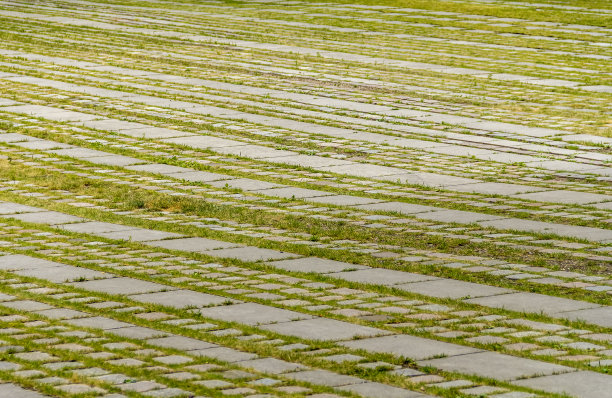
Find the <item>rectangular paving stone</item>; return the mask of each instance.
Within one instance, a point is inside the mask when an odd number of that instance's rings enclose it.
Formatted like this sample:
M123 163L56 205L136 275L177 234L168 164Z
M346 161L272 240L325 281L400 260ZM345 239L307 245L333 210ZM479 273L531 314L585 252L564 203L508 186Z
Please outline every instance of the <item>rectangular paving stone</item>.
M67 214L54 211L40 211L42 212L25 213L6 215L1 215L0 217L3 217L15 219L25 222L50 225L63 224L83 221L83 219L79 217Z
M256 354L240 351L226 347L215 347L211 348L191 351L189 353L197 356L217 359L222 361L231 363L243 361L251 359L257 358Z
M610 230L589 227L560 224L522 219L512 218L503 219L488 221L482 221L476 222L481 226L512 230L550 234L555 234L560 236L584 239L588 241L601 242L607 242L612 241L612 231Z
M147 344L159 347L166 348L170 348L185 351L199 350L212 348L219 347L215 344L192 338L183 336L174 335L169 337L156 338L147 340Z
M98 234L108 232L114 232L128 230L136 228L132 226L95 221L87 221L87 222L68 224L59 226L59 228L70 231L75 232L93 234Z
M399 202L382 202L384 203L379 203L359 205L353 207L364 210L379 211L383 211L396 212L402 214L410 214L426 212L437 210L440 208L415 204Z
M504 294L512 292L511 290L494 286L485 285L469 282L450 279L441 279L437 280L402 284L393 287L410 292L434 297L458 299L463 298L492 296Z
M414 336L406 335L390 335L392 336L375 337L343 342L338 344L353 349L359 349L374 353L384 353L411 359L416 360L421 360L441 356L450 356L461 355L483 351L470 347Z
M69 285L86 290L110 294L118 294L123 295L158 292L168 290L174 290L176 289L169 286L146 281L127 277L119 277L113 278L69 283Z
M277 259L285 259L299 256L292 253L278 251L276 250L248 246L244 247L212 250L205 253L214 257L238 259L238 260L250 262L265 261Z
M205 317L230 322L236 322L251 325L260 325L273 323L286 322L301 319L309 319L313 316L292 311L263 305L254 303L244 303L225 306L207 308L199 310L200 314Z
M98 156L84 159L87 161L96 164L100 164L109 166L113 166L122 167L145 163L145 161L136 158L120 155L109 155L107 156Z
M563 394L567 394L573 397L582 398L612 398L612 376L605 374L589 371L578 371L575 372L531 378L512 382L512 384L552 393Z
M284 377L294 380L301 381L318 385L333 387L365 383L365 380L352 376L343 375L333 372L325 370L307 370L291 373L287 373Z
M337 390L355 393L361 397L370 398L421 398L432 397L432 396L380 383L374 382L367 382L363 383L336 387Z
M169 174L189 172L194 171L191 169L172 165L155 163L155 164L136 165L125 167L129 170L140 171L158 174L165 174L163 175Z
M4 215L11 214L24 213L28 213L44 211L44 209L36 207L10 202L0 202L0 214Z
M512 197L536 201L569 204L585 204L603 202L612 200L612 197L608 195L585 192L568 191L560 190L554 190L550 191L538 192L515 195Z
M53 307L44 303L39 302L31 300L20 300L16 301L2 302L0 305L6 307L17 310L30 312L33 311L39 311L43 310L52 309Z
M239 362L238 364L243 367L250 368L260 372L271 374L282 374L299 370L307 369L301 364L289 362L282 360L274 358L260 358L246 361Z
M431 366L435 368L450 372L455 372L506 381L516 380L522 378L572 372L576 369L560 365L502 354L494 352L487 351L449 357L419 361L419 365L424 366Z
M63 308L53 308L46 310L36 311L36 313L41 315L50 319L69 319L80 318L89 316L89 314L84 312Z
M85 318L81 318L71 319L65 320L65 322L74 326L81 327L106 330L130 327L135 326L128 323L115 320L110 318L99 316L95 316L93 317Z
M309 272L325 274L335 272L340 272L348 270L362 270L370 268L365 266L337 261L314 257L305 257L301 258L268 262L265 263L273 267L295 272L302 272L309 273Z
M600 306L592 303L539 294L526 292L518 292L488 297L484 297L469 299L464 301L473 304L477 304L495 308L502 308L513 311L553 315L562 312L585 309L596 308Z
M370 204L382 202L381 200L348 195L333 195L331 196L324 196L320 197L308 198L307 201L312 202L342 206L352 206L357 205Z
M286 187L284 188L279 188L267 189L261 193L268 196L279 197L287 199L300 199L334 195L333 193L329 192L315 190L296 187Z
M348 340L358 337L367 337L387 334L390 332L380 329L363 326L337 320L324 318L315 318L296 321L270 324L261 326L262 329L273 331L280 334L298 337L306 339L328 341Z
M267 190L267 189L284 187L283 185L274 183L245 178L236 178L236 179L220 181L212 182L209 185L220 188L229 187L227 188L239 189L244 191L248 191Z
M557 313L554 316L561 318L585 322L607 328L612 328L612 308L609 306L604 306L602 307Z
M6 255L0 256L0 269L8 271L34 269L47 269L62 266L63 264L39 258L35 257L18 254L10 254Z
M71 282L77 280L87 280L103 278L110 278L114 275L107 273L85 268L65 265L61 265L56 267L31 269L14 271L18 275L46 280L55 283Z
M121 337L133 339L142 340L165 336L168 334L165 332L149 328L137 326L132 326L130 327L118 328L109 330L108 333L116 335Z
M38 392L31 390L25 389L15 384L9 383L0 384L0 398L48 398L48 395L44 395Z
M440 278L425 275L417 274L393 270L376 268L345 272L326 274L331 277L348 281L367 284L389 286L399 284L432 280L436 280Z
M97 234L99 236L104 237L110 239L115 239L133 241L137 242L154 241L171 238L178 238L183 236L177 233L139 228L134 229L110 232L106 232Z
M202 253L206 253L210 250L242 246L238 244L216 240L197 237L199 238L185 238L145 242L146 245L168 249L175 250Z
M181 179L192 182L207 182L233 179L234 177L226 175L216 173L201 171L188 171L190 172L173 173L167 175L174 178Z
M467 211L455 210L438 210L436 211L415 214L416 218L434 221L465 224L474 223L480 221L485 221L502 219L503 217L492 215Z
M143 294L131 295L130 299L140 302L156 304L177 308L202 307L212 305L219 305L229 301L229 299L224 297L187 290L180 289L164 292L160 292Z

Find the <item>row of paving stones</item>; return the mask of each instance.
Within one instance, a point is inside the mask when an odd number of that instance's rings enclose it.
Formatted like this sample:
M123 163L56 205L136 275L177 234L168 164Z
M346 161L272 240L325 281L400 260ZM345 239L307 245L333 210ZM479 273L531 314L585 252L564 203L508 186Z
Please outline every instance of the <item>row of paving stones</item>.
M341 322L309 317L290 311L263 307L249 308L256 304L245 303L204 309L198 311L206 317L219 320L257 325L264 329L314 340L323 338L333 340L343 339L347 337L346 333L357 335L385 334L384 331L365 327L345 329L341 327ZM219 299L211 301L214 296L191 291L175 290L163 285L127 278L112 278L70 283L68 284L87 290L99 291L110 294L129 294L131 299L142 302L156 303L166 306L181 308L219 303ZM434 343L430 340L402 335L390 339L364 339L361 345L357 342L346 342L349 347L363 349L367 351L383 352L423 359L437 355L433 352L452 350L455 355L466 355L466 348L470 353L481 354L487 352L482 350L472 350L468 348L440 342ZM67 280L98 278L108 276L99 272L36 260L23 260L23 257L6 256L1 259L8 269L20 268L19 275L46 279L56 282ZM524 366L543 366L543 362L517 362L517 368L506 370L502 378L515 379L519 373L525 372ZM486 373L477 363L462 369L467 373L474 373L495 378L492 373ZM496 360L508 361L505 355L490 353L492 357L487 357L485 361ZM455 365L443 365L442 369L460 371ZM399 346L402 353L396 352ZM324 328L317 333L317 328ZM589 378L594 376L587 372Z
M179 38L199 42L207 42L225 44L247 48L263 49L271 51L308 55L331 59L349 60L355 62L370 64L379 64L399 68L430 71L455 75L463 75L474 77L492 78L496 80L507 80L516 81L517 75L496 74L490 71L474 69L453 67L378 57L299 46L259 42L247 40L233 39L197 34L190 34L177 31L140 28L127 25L111 24L107 22L100 22L88 19L60 16L55 16L37 13L28 13L16 11L2 11L2 15L15 18L26 18L63 24L69 24L109 30L120 30L124 32L143 34L171 38ZM567 87L579 89L584 86L586 90L610 90L605 86L594 86L582 85L576 82L553 79L533 79L528 78L521 80L525 83L557 87Z
M546 268L539 269L532 267L527 267L516 264L512 265L504 262L496 261L486 261L488 266L474 267L469 267L470 264L453 261L458 259L449 258L447 262L449 267L458 268L465 268L470 272L489 272L493 275L499 275L508 277L511 279L529 279L541 283L557 284L561 286L566 283L566 286L584 288L588 290L596 290L604 291L608 290L606 280L601 278L590 278L580 274L554 271L547 271ZM570 284L559 279L553 279L556 277L575 278L574 284ZM545 278L538 281L539 276L533 272L537 272L546 273L542 276L553 278ZM236 181L242 181L242 188L247 180L233 180ZM175 222L186 222L182 218ZM509 267L517 271L508 270ZM395 255L400 256L401 252ZM418 254L416 253L405 253L408 254ZM221 175L216 176L221 177Z

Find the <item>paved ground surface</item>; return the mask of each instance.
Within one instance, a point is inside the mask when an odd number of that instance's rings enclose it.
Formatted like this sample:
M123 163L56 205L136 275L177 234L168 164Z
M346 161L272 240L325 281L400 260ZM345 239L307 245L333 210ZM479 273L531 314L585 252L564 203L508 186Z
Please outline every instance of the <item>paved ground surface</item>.
M609 1L509 2L490 0L310 2L302 1L59 1L0 0L0 398L83 397L350 397L379 398L468 397L514 398L545 397L612 398L612 283L610 263L612 259L612 121L612 9Z

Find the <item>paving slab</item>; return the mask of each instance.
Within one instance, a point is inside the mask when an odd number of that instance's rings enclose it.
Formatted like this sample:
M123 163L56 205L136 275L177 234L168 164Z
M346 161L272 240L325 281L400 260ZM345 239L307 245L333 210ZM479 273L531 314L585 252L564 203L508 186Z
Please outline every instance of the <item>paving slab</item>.
M333 193L329 192L314 190L296 187L287 187L283 188L279 188L267 189L259 193L264 195L289 199L301 199L318 197L323 196L327 196L334 195Z
M212 348L190 351L190 354L208 358L212 358L231 363L245 361L259 357L256 354L240 351L226 347L216 347Z
M61 283L70 282L78 280L86 280L106 278L110 278L114 275L104 272L102 272L85 268L65 265L61 265L56 267L20 270L14 271L15 274L27 277L31 277L46 280L55 283Z
M51 306L37 301L29 300L18 300L16 301L12 301L4 302L0 303L1 306L21 311L25 311L29 312L45 310L54 308Z
M200 314L205 317L230 322L236 322L251 325L263 325L272 323L285 322L301 319L309 319L313 316L292 311L263 305L254 303L243 303L224 306L207 308L199 310Z
M135 326L128 323L115 320L110 318L99 316L95 316L96 317L70 319L64 321L74 326L81 327L106 330L130 327Z
M556 313L555 316L561 318L579 321L583 321L587 323L607 328L612 328L612 307L608 306L602 306L602 307L587 309L572 311Z
M168 174L168 176L179 179L181 179L192 182L207 182L232 179L236 177L234 177L227 175L209 172L201 171L188 171L190 172L185 172Z
M431 366L435 368L450 372L455 372L506 381L516 380L522 378L573 372L576 369L560 365L502 354L495 352L486 351L461 355L451 356L443 358L431 359L418 362L423 366Z
M90 314L83 312L70 309L62 308L54 308L46 310L36 311L37 314L41 315L50 319L70 319L88 317Z
M369 269L359 270L354 271L334 273L326 274L330 277L355 282L367 284L388 286L406 283L419 282L439 279L440 278L425 275L393 270L377 268L373 268Z
M126 156L118 155L110 155L108 156L99 156L83 159L91 163L100 164L110 166L124 167L139 164L146 163L145 161L135 158Z
M399 202L382 202L384 203L379 203L359 205L353 207L364 210L377 211L381 211L396 212L402 214L411 214L427 212L437 210L440 208L415 204Z
M416 218L434 221L465 224L474 223L480 221L486 221L503 219L504 217L475 212L456 210L439 210L428 212L415 214Z
M192 169L176 166L165 164L156 163L152 164L138 165L124 167L129 170L147 172L157 174L169 174L190 172L193 171Z
M94 221L86 221L88 222L76 223L68 224L59 226L57 227L65 230L74 232L92 234L97 234L109 232L113 232L129 230L136 228L134 227L125 225Z
M535 192L545 190L539 187L526 185L491 182L478 182L480 183L458 185L453 187L453 191L479 193L489 195L504 195L502 196L521 194L531 192Z
M379 203L383 201L380 200L362 197L347 195L332 195L330 196L326 196L310 198L307 199L308 202L312 202L342 206L349 206L369 204Z
M288 362L286 361L274 358L260 358L251 360L239 362L238 364L243 367L250 368L256 371L265 373L270 374L282 374L295 371L307 369L307 367L297 363Z
M150 293L176 289L169 286L127 277L119 277L114 278L68 283L70 285L81 289L104 293L124 295L144 293Z
M39 258L18 254L10 254L8 255L0 256L0 269L8 271L16 270L39 269L46 269L58 267L63 265L63 264Z
M220 296L180 289L164 292L160 292L143 294L131 295L130 299L140 302L156 304L180 309L189 308L194 308L212 305L219 305L233 300Z
M165 332L149 328L137 326L132 326L130 327L118 328L109 330L108 333L121 337L139 340L143 340L158 337L166 336L167 334Z
M44 209L36 207L24 205L16 203L10 202L0 202L0 214L4 215L22 213L30 213L43 211Z
M125 240L138 242L155 241L172 238L181 238L183 235L177 233L139 228L134 229L110 232L99 233L98 236L110 239Z
M39 212L25 213L6 215L0 215L0 217L10 218L19 220L25 222L50 225L64 224L76 222L80 222L84 221L82 218L63 213L58 212L54 211L43 211Z
M494 286L485 285L469 282L450 279L439 279L439 280L411 283L396 285L394 287L401 290L433 297L458 299L463 298L492 296L513 292L511 290Z
M25 389L15 384L9 383L0 384L0 398L49 398L49 395L44 395L38 392L31 390Z
M390 332L380 329L363 326L337 320L324 318L315 318L296 321L270 324L261 326L262 329L273 331L280 334L298 337L313 340L331 341L346 340L358 337L367 337L387 334Z
M568 204L586 204L610 201L612 200L612 196L608 195L574 191L556 190L551 191L535 192L516 195L512 197L542 202L548 202Z
M291 379L324 386L334 387L364 383L366 382L365 380L352 376L343 375L333 372L325 370L307 370L291 373L287 373L284 377Z
M379 337L367 338L351 341L341 342L338 344L353 349L359 349L374 353L384 353L411 359L416 360L421 360L441 356L453 356L479 352L483 350L470 347L414 336L406 335L392 335Z
M266 264L273 267L295 272L301 272L310 273L308 272L325 274L335 272L340 272L348 270L364 270L370 268L365 266L337 261L314 257L304 257L295 259L267 262Z
M242 247L212 250L205 253L211 256L223 258L230 258L248 262L267 261L277 259L283 259L296 257L300 257L292 253L278 251L276 250L247 246L246 247Z
M159 347L166 348L170 348L185 351L199 350L212 348L219 347L215 344L192 338L177 335L167 336L169 337L156 338L147 340L147 344Z
M432 397L432 396L380 383L374 382L366 382L364 383L356 384L336 387L337 390L351 392L366 398L421 398Z
M235 179L212 182L211 181L209 185L220 188L229 187L227 188L239 189L244 191L248 191L267 190L267 189L285 187L284 185L251 179L245 178L237 178Z
M492 227L498 229L502 229L551 234L555 234L560 236L584 239L588 241L603 242L612 241L612 230L602 229L582 226L568 225L514 218L507 218L503 219L488 221L479 221L478 224L485 227Z
M513 293L486 297L473 298L464 301L473 304L477 304L495 308L503 308L509 310L520 312L539 313L550 315L554 315L560 312L596 308L601 306L596 304L580 301L545 295L526 292L517 292Z
M573 397L582 398L612 398L612 376L600 373L588 371L578 371L576 372L559 374L514 381L512 384L537 390L545 391L550 393L567 394Z
M194 237L196 238L185 238L144 242L146 245L163 248L171 250L185 251L189 252L206 253L211 250L216 249L229 248L239 246L239 244L204 238Z

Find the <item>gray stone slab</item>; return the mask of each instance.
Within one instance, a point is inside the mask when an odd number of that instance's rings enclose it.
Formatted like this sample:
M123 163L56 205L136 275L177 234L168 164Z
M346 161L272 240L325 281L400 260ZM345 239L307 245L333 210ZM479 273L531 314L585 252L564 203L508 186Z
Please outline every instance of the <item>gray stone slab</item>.
M352 206L357 205L372 204L382 202L382 200L361 197L348 195L333 195L331 196L326 196L320 197L308 198L307 201L312 202L335 205L344 206Z
M331 277L348 281L361 283L387 286L399 284L425 281L438 279L440 278L430 276L405 272L393 270L377 268L373 268L369 269L327 274Z
M291 157L298 154L296 152L276 149L264 146L244 143L246 145L234 146L229 146L213 147L212 149L216 152L224 154L231 155L253 159L266 159L282 157Z
M71 319L65 320L65 322L74 326L81 327L89 328L106 330L113 329L130 327L134 326L132 324L115 320L110 318L99 316L94 317L84 318Z
M108 232L113 232L133 229L136 227L104 222L92 221L87 222L68 224L59 226L58 228L74 232L92 234L98 234Z
M174 238L178 238L183 236L179 234L163 231L153 230L141 228L126 230L120 231L99 233L98 236L110 239L126 240L131 241L141 242L148 241L155 241L163 239Z
M2 302L0 305L9 308L21 311L26 311L28 312L45 310L54 308L53 307L44 303L39 302L31 300L19 300L17 301Z
M191 172L186 172L169 174L168 176L179 179L181 179L192 182L207 182L233 179L234 177L226 175L216 173L201 171L189 171Z
M129 298L139 302L157 304L182 309L191 307L195 308L212 305L219 305L229 301L229 299L224 297L187 290L180 289L180 290L133 295Z
M199 238L187 238L156 241L149 241L144 244L151 246L174 250L191 252L204 253L214 249L218 249L235 247L241 245L233 243L204 238Z
M37 140L35 141L31 141L23 142L18 144L19 147L25 148L33 150L40 150L44 151L52 149L60 149L69 148L72 146L67 144L46 140Z
M429 366L450 372L455 372L506 381L516 380L521 378L572 372L576 369L555 364L486 351L462 355L419 361L419 364L423 366Z
M0 384L0 398L48 398L49 396L42 394L32 390L28 390L21 387L17 385L10 383Z
M269 262L267 264L273 267L295 272L316 273L325 274L335 272L340 272L348 270L362 270L370 268L365 266L337 261L314 257L304 257L306 258L301 258L277 261Z
M96 164L100 164L109 166L113 166L122 167L145 163L145 161L135 158L121 155L111 155L107 156L101 156L89 158L86 158L86 161Z
M173 335L173 336L151 339L147 340L147 344L159 347L166 348L170 348L185 351L199 350L212 348L219 347L215 344L192 338L183 336Z
M308 370L285 374L284 377L294 380L305 382L317 385L321 385L325 386L334 387L364 383L365 380L352 376L343 375L333 372L325 370Z
M99 119L100 116L56 108L39 105L17 105L13 106L5 107L1 110L8 112L24 114L56 121L82 121Z
M130 170L147 172L157 174L162 174L166 175L169 174L190 172L194 170L191 169L177 166L156 163L155 164L135 165L126 167L126 169Z
M157 330L149 328L137 326L130 326L132 327L118 328L109 330L108 332L117 336L138 340L142 340L159 337L166 336L167 333Z
M450 356L461 355L483 351L470 347L409 335L392 335L390 336L376 337L338 343L341 345L353 349L359 349L374 353L384 353L411 359L416 360L421 360L431 358L438 356Z
M54 267L30 269L13 271L14 273L23 276L36 278L46 280L55 283L59 283L70 282L78 280L87 280L105 278L109 278L113 276L112 274L84 268L65 265Z
M314 168L318 169L323 167L332 166L357 166L356 163L344 160L327 157L306 155L299 154L295 154L290 156L265 158L264 160L275 163L298 166L309 168Z
M63 264L25 255L15 254L8 255L0 256L0 270L15 270L38 269L44 269L57 267Z
M579 371L576 372L525 379L512 382L514 384L522 387L526 387L551 393L564 394L579 398L612 398L612 376L605 374L589 371Z
M388 334L389 332L379 329L326 318L315 318L296 321L264 325L260 327L263 329L273 331L280 334L298 337L306 339L328 341L335 341L352 339L358 337L367 337Z
M543 202L548 202L568 204L585 204L609 201L612 201L612 196L585 192L558 190L538 192L515 195L512 195L517 198Z
M251 359L257 358L256 354L240 351L226 347L214 347L216 348L202 349L203 350L190 351L190 354L195 355L202 357L212 358L231 363L243 361Z
M62 156L73 157L73 158L87 160L94 157L108 156L109 154L108 152L104 152L87 148L75 147L71 147L73 148L52 150L47 151L48 153Z
M261 192L263 194L269 196L284 198L289 199L300 199L334 195L333 193L322 191L308 189L295 187L287 187L283 188L279 188L267 189Z
M169 286L127 277L118 277L115 278L69 283L70 285L81 289L110 294L129 295L129 294L150 293L176 289Z
M11 143L23 142L32 141L36 141L40 140L40 139L26 135L17 133L0 133L0 142Z
M237 146L242 145L246 145L246 143L234 140L232 140L211 136L198 135L200 136L193 136L176 138L164 139L162 141L195 148L204 149L210 149L215 148Z
M577 320L583 321L587 323L596 325L607 328L612 328L612 307L608 306L603 306L603 307L588 309L557 313L555 317L579 321Z
M531 192L541 191L544 189L539 187L517 184L502 183L492 182L480 182L478 183L453 186L452 191L467 192L478 193L490 195L513 195Z
M245 178L238 178L236 179L227 180L223 181L211 182L209 185L220 188L224 188L225 187L235 189L239 189L245 191L249 191L264 190L274 188L285 187L282 185L269 182Z
M363 383L336 387L338 390L351 392L365 398L422 398L431 397L430 395L426 395L416 392L376 382L367 382Z
M367 178L389 175L394 175L402 173L402 169L391 167L375 165L376 164L353 163L353 164L333 166L321 167L320 170L340 174L344 174Z
M139 123L115 119L98 119L100 120L84 121L78 124L80 125L89 128L108 131L117 132L124 130L137 129L141 129L146 127L146 125Z
M313 316L292 311L263 305L254 303L242 303L240 304L207 308L199 310L200 314L205 317L230 322L236 322L249 325L263 325L272 323L285 322L302 319L309 319Z
M44 209L36 207L24 205L16 203L8 202L0 202L0 214L4 215L22 213L28 213L44 211Z
M450 279L441 279L439 280L403 284L394 286L395 288L427 296L456 299L472 297L480 297L498 295L512 292L511 290L498 287Z
M402 214L411 214L427 212L437 210L439 210L439 208L428 206L399 202L385 202L381 203L369 204L353 206L356 208L364 210L377 211L381 211L396 212Z
M505 217L467 211L455 210L439 210L425 213L419 213L415 215L416 218L434 221L465 224L474 223L480 221L485 221L502 219Z
M146 126L142 128L130 129L122 129L117 131L121 134L137 138L154 139L163 139L168 138L188 136L192 136L193 134L172 129L149 126Z
M558 224L513 218L506 218L506 219L478 222L480 226L502 229L542 233L549 234L555 234L560 236L584 239L588 241L605 242L612 240L612 230L601 229L597 228L570 225Z
M516 292L514 293L469 299L464 301L473 304L477 304L489 307L506 309L519 312L540 313L552 315L562 312L596 308L601 306L592 303L539 294L526 292Z
M205 253L214 257L238 259L239 260L249 262L265 261L277 259L283 259L297 257L299 257L292 253L278 251L276 250L261 248L250 246L234 248L213 250Z
M280 374L302 370L307 368L301 364L289 362L282 360L274 358L260 358L241 362L239 364L240 366L252 369L259 372L270 374Z
M44 310L40 311L36 311L37 314L41 315L50 319L57 319L59 320L64 319L68 319L81 318L89 316L90 314L83 312L70 309L62 308L54 308L52 309Z
M82 218L63 213L58 212L54 211L40 211L42 212L25 213L6 215L0 216L19 220L25 222L40 224L53 225L70 223L83 221Z
M468 178L422 172L416 172L414 173L403 173L395 175L384 176L376 177L376 179L398 183L417 185L439 188L451 187L459 185L476 183L481 181Z

